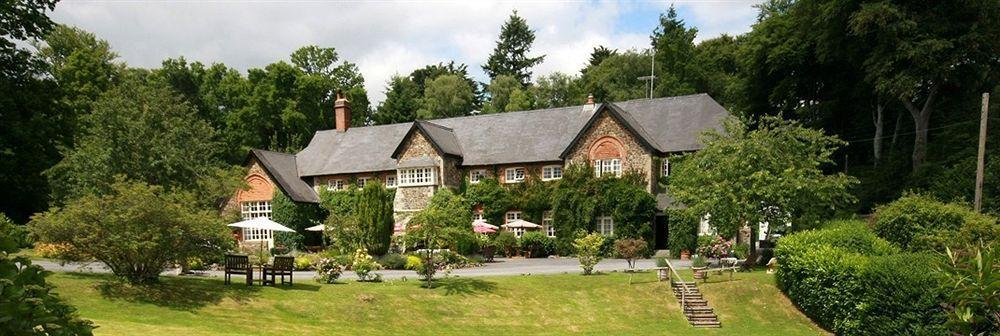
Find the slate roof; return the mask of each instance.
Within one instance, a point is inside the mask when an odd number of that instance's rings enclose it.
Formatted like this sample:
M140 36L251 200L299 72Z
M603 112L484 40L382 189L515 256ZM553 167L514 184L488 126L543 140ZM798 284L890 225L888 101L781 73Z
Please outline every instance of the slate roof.
M317 203L319 200L317 195L311 187L299 177L296 165L296 156L294 155L258 149L252 149L250 155L258 160L269 175L291 199L297 202L302 202Z
M414 132L419 131L423 133L435 149L441 154L456 157L461 157L462 153L461 146L452 129L427 121L418 120L412 123L412 127L410 129L399 142L391 157L397 159L404 147L405 140L411 136Z
M398 167L392 155L403 138L413 127L421 127L446 154L460 154L464 166L561 161L560 156L594 115L594 110L584 110L582 105L569 107L459 117L397 124L349 128L345 133L334 130L318 131L305 149L297 154L298 173L301 177L394 170ZM706 93L668 98L642 99L614 103L607 108L617 109L620 117L655 149L662 153L688 151L700 149L699 134L708 129L723 130L722 120L730 114Z

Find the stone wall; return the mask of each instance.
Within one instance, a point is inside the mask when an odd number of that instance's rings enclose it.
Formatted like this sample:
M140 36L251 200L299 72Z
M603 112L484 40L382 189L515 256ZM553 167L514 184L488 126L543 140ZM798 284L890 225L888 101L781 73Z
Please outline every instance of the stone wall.
M592 164L592 160L612 155L617 149L625 152L621 155L623 173L632 172L638 173L646 178L647 184L647 191L651 191L654 181L652 173L653 169L652 153L646 150L631 132L613 118L608 111L602 111L593 125L585 131L583 136L566 157L566 164L576 163L581 164L585 163ZM592 159L591 155L599 157Z
M403 165L411 160L429 157L433 158L437 172L437 179L432 186L402 187L398 187L394 199L394 212L412 212L421 210L427 207L433 194L446 178L454 178L457 174L458 169L455 166L449 173L447 167L447 160L444 161L425 136L420 132L415 132L404 142L402 151L397 160L398 164ZM445 175L447 171L452 177ZM455 164L453 159L451 164Z

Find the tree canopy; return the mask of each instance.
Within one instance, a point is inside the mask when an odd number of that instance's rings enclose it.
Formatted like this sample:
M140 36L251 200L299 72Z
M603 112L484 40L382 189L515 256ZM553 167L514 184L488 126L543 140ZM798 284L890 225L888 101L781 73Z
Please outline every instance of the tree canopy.
M515 10L501 28L501 32L494 48L486 63L481 67L491 80L503 75L513 76L524 86L528 84L532 74L531 68L544 60L544 55L534 57L528 56L535 38L535 34L522 17L518 16Z

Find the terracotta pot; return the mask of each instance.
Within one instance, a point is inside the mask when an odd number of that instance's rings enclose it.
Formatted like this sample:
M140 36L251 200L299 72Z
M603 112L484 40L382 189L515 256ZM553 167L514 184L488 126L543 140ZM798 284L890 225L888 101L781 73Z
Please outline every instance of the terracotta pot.
M706 279L707 275L707 268L705 267L691 267L694 272L694 278L697 279Z
M680 256L681 260L690 260L690 252L686 250L682 250Z

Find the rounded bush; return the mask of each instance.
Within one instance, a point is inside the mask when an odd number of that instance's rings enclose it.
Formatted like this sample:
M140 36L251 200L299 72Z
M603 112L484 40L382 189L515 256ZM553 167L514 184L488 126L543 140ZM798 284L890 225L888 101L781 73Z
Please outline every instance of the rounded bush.
M941 279L936 275L934 257L926 254L902 253L890 243L878 237L862 223L854 221L837 223L825 229L799 232L779 240L775 252L778 262L776 283L803 312L819 324L839 335L936 335L945 334L943 327L946 315L940 304L945 301Z
M922 240L922 236L939 233L940 230L958 230L971 214L970 210L955 204L946 204L927 196L911 194L876 209L873 229L878 236L895 244L905 249L913 250L920 249L927 246L910 246L915 239Z

